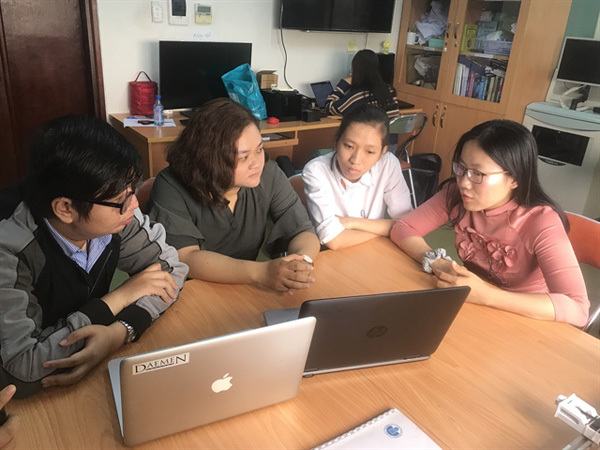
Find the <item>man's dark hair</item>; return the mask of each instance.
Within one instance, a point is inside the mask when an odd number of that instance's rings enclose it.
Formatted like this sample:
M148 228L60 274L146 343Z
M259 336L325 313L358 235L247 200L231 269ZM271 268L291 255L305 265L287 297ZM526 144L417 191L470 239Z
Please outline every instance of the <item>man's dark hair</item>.
M141 159L134 147L116 130L103 120L83 115L72 115L54 119L41 128L31 153L29 180L29 188L25 200L32 213L37 216L50 217L54 215L51 204L54 199L64 197L71 199L74 208L85 220L94 205L84 200L107 200L118 195L139 178L141 171Z

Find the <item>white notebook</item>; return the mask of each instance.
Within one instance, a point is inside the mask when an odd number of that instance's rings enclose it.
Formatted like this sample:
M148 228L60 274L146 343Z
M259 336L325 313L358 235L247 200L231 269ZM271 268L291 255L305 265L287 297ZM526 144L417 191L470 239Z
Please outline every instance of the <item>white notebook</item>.
M432 440L409 419L397 409L393 408L369 421L344 434L317 447L312 450L331 449L441 449L437 444Z

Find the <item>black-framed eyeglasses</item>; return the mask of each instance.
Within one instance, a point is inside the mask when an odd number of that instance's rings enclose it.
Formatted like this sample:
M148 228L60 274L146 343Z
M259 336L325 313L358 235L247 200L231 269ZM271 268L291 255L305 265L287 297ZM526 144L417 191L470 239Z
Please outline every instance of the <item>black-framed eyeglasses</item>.
M81 200L89 203L101 205L111 207L118 208L121 215L122 215L128 210L131 203L132 199L135 194L135 190L131 190L127 195L123 201L119 203L106 201L83 199Z
M462 177L466 175L468 179L472 182L476 184L481 184L485 176L500 174L509 173L507 170L496 172L485 173L475 169L469 169L465 167L461 164L457 162L453 162L452 167L453 173L458 177Z

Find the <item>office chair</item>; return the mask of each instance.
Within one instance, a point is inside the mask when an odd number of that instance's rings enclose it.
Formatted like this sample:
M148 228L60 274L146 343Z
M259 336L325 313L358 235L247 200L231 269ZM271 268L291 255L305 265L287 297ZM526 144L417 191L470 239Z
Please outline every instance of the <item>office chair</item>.
M304 206L307 207L307 201L304 189L304 183L301 174L296 174L289 178L289 181L293 188L295 190Z
M396 148L395 155L400 159L402 170L407 172L409 176L409 186L411 193L411 200L414 208L418 207L413 177L413 173L408 149L414 140L423 132L428 120L426 113L416 113L397 117L390 120L389 127L389 131L391 135L412 134L402 145L398 144Z
M570 230L568 235L576 256L579 263L587 264L600 270L600 222L574 213L566 212L570 226ZM590 298L591 302L596 301L595 306L592 302L588 323L584 326L583 330L588 331L593 324L597 321L600 314L600 298ZM594 292L596 297L600 296L600 292Z
M144 180L139 186L136 191L136 196L138 200L140 209L142 213L147 214L147 208L146 206L149 199L150 195L155 179L155 177L151 177L151 178Z

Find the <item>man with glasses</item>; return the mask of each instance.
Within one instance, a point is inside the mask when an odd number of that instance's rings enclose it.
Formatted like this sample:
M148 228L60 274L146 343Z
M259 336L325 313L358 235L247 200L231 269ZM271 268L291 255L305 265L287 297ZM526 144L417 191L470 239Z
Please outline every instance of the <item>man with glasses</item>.
M135 189L140 179L140 157L124 137L102 120L83 116L67 116L53 121L42 128L32 152L29 176L12 193L24 201L20 202L2 196L2 211L6 212L6 205L17 205L11 215L0 223L0 388L9 383L17 385L17 398L31 395L41 387L70 384L79 380L97 364L122 345L138 338L176 299L187 274L187 266L179 261L175 249L166 245L164 228L159 224L152 224L139 212ZM131 278L110 292L110 285L117 268L129 274Z

